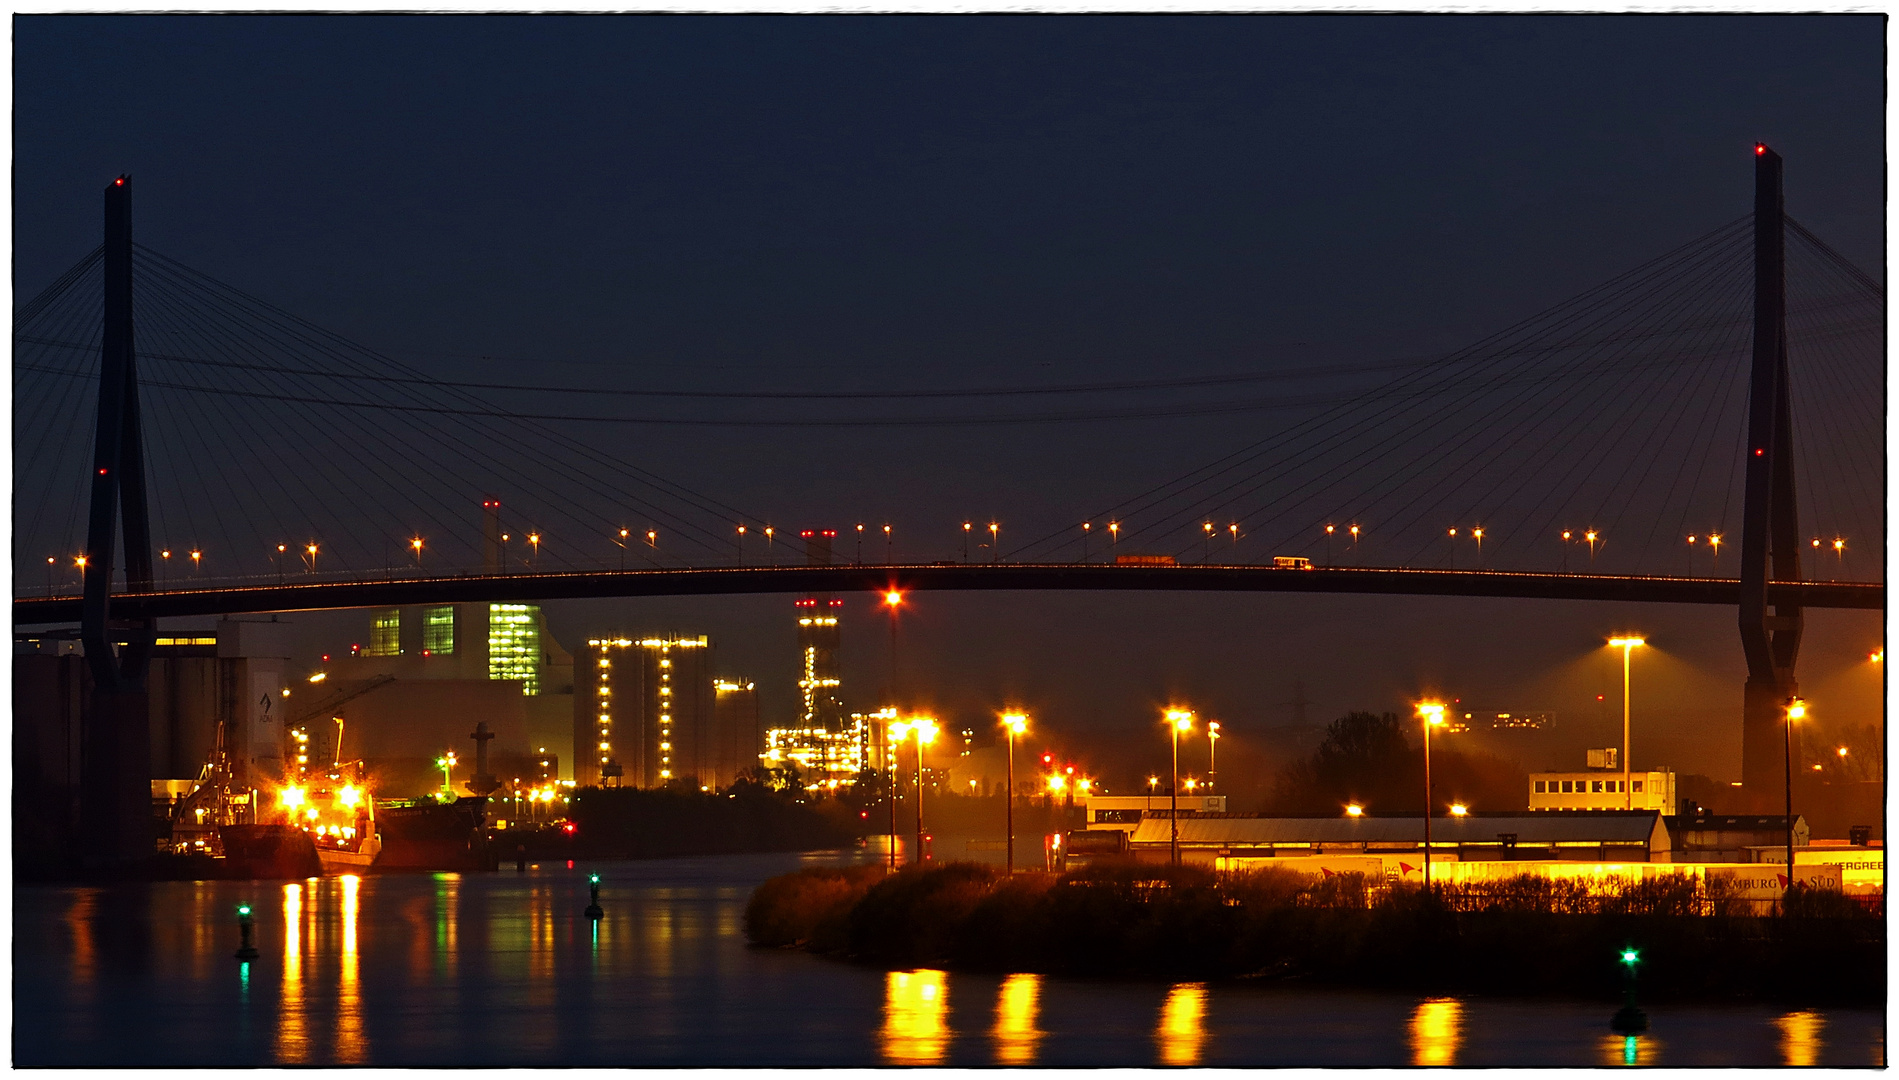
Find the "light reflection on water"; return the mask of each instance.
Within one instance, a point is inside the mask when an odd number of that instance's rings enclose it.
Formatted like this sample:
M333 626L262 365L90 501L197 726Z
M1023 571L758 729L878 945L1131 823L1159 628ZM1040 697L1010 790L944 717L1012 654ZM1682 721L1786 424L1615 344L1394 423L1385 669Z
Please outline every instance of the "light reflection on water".
M342 923L339 961L336 1045L336 1060L343 1064L361 1064L367 1060L367 1044L363 1029L363 1015L360 988L358 927L360 878L354 875L340 877Z
M946 973L938 970L923 969L912 971L887 973L884 1025L882 1035L883 1058L887 1064L909 1066L936 1065L942 1063L949 1036L947 1020L948 994Z
M283 954L277 1035L277 1061L288 1064L307 1063L309 1047L304 1001L302 967L303 939L303 884L291 883L283 886Z
M1206 988L1201 982L1173 985L1164 1001L1155 1033L1162 1064L1170 1066L1193 1066L1199 1064L1206 1035L1204 1027Z
M1419 1002L1412 1015L1409 1026L1413 1065L1425 1067L1443 1067L1456 1065L1463 1032L1463 1004L1454 998L1435 998Z
M1622 1035L1613 1033L1602 1036L1599 1045L1598 1064L1611 1067L1633 1066L1646 1067L1656 1064L1656 1056L1661 1044L1651 1035Z
M1823 1033L1826 1022L1822 1015L1811 1011L1799 1011L1786 1014L1775 1021L1781 1033L1780 1049L1783 1065L1791 1067L1813 1067L1819 1063L1820 1054L1825 1045Z
M1041 977L1034 974L1013 974L1006 977L998 992L992 1036L995 1044L995 1063L1007 1066L1027 1066L1035 1063L1037 1048L1044 1032L1037 1027Z
M744 907L757 880L822 860L796 856L743 856L462 875L393 875L286 882L161 883L96 887L19 887L14 890L14 1057L16 1066L223 1067L364 1065L378 1067L872 1067L882 1065L1085 1067L1391 1067L1417 1063L1483 1067L1883 1065L1882 1017L1874 1008L1792 1013L1772 1006L1646 1004L1654 1030L1632 1042L1605 1031L1617 1001L1420 1000L1403 994L1249 984L1183 985L921 971L890 973L781 950L748 948L741 933ZM258 960L236 962L236 904L253 906ZM604 921L584 918L590 870L603 874Z

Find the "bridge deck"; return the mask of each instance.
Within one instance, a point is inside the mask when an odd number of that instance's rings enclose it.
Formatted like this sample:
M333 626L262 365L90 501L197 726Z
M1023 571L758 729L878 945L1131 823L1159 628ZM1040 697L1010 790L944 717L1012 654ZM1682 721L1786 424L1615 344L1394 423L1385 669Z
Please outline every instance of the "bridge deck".
M698 568L445 576L167 589L150 593L114 595L111 608L114 618L176 617L468 602L531 602L579 598L875 591L895 587L905 590L1103 590L1285 592L1457 596L1737 605L1740 587L1737 579L1384 568L1320 568L1300 570L1248 565L1129 566L1096 564L918 564ZM1883 583L1829 582L1771 583L1769 602L1819 608L1883 610ZM15 598L15 626L76 622L80 617L78 596Z

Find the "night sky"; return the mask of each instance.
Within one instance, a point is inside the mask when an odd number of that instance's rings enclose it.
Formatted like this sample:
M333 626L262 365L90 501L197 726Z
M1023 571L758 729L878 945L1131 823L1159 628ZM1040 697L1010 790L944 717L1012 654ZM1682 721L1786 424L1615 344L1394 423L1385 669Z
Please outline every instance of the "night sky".
M14 18L14 296L31 297L98 242L99 189L121 171L135 175L139 241L308 319L442 377L605 388L844 391L1021 387L1337 368L1438 354L1513 323L1749 211L1755 139L1786 156L1789 212L1875 278L1885 279L1884 20L1878 17L73 17ZM1529 767L1580 767L1580 747L1616 741L1594 694L1619 692L1619 664L1600 643L1613 631L1643 630L1657 649L1639 661L1634 764L1737 777L1743 665L1731 609L1368 597L986 594L913 597L900 640L907 681L955 726L985 725L1003 704L1027 705L1052 743L1119 784L1165 760L1156 708L1178 699L1225 723L1221 777L1239 791L1287 741L1296 680L1320 722L1350 708L1395 709L1429 691L1500 709L1555 709L1556 732L1520 749ZM900 558L959 558L960 521L1001 522L1007 543L1080 518L1255 439L1271 415L1244 412L1084 422L931 427L587 427L603 449L790 530L895 522ZM567 645L607 629L709 633L727 672L759 681L769 718L789 716L795 692L791 597L553 603L549 625ZM1801 685L1821 718L1878 719L1877 614L1809 612ZM844 693L883 681L886 631L867 595L846 608ZM887 417L890 402L656 405L667 416ZM301 616L309 659L361 637L361 612ZM1017 405L954 400L902 415L1006 414ZM1128 404L1125 396L1048 405L1082 410ZM586 398L534 403L584 411Z

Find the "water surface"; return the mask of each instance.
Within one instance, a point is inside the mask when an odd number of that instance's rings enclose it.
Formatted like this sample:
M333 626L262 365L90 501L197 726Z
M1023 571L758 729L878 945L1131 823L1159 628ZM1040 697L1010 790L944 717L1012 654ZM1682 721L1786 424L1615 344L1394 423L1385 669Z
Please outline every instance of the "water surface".
M15 889L14 1062L22 1066L874 1066L878 1065L1309 1066L1883 1065L1883 1016L1873 1009L1790 1010L1765 1006L1649 1006L1652 1034L1629 1041L1606 1031L1616 1003L1457 999L1275 987L1069 980L1041 977L874 971L793 952L747 948L742 931L743 905L756 882L803 865L861 858L857 852L543 865L526 873L399 875L263 883L219 882ZM259 959L238 963L235 907L252 904ZM602 922L585 919L588 872L602 874Z

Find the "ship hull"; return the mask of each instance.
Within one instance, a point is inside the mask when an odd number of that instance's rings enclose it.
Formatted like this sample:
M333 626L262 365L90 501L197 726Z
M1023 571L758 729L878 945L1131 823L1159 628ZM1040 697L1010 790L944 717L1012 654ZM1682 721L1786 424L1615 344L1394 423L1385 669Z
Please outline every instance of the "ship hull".
M320 876L324 870L316 847L308 833L289 825L234 824L219 827L219 837L225 853L226 869L232 876L256 879L290 879Z
M411 806L383 805L376 810L376 824L383 848L374 868L379 871L402 870L474 870L495 869L496 855L484 832L486 797L465 797L448 804L423 803Z

